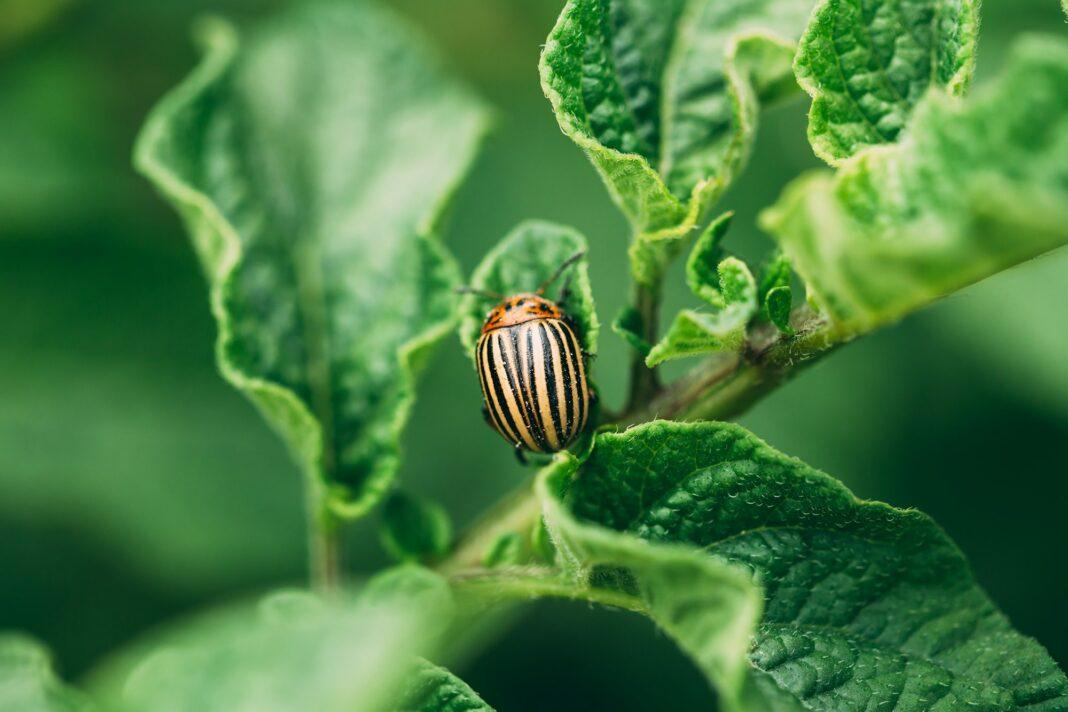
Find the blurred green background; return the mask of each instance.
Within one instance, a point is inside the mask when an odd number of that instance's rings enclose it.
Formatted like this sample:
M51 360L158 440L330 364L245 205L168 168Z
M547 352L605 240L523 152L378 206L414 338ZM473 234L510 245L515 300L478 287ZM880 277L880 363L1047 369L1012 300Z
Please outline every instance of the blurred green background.
M0 627L30 631L54 648L63 675L75 679L103 654L162 621L217 600L304 576L301 483L285 452L247 403L215 374L206 290L177 218L129 166L131 143L148 108L191 69L197 58L188 33L193 18L211 11L247 22L280 2L173 0L0 0ZM979 579L1022 631L1037 637L1062 664L1068 661L1068 620L1059 609L1068 587L1064 550L1068 537L1068 359L1068 253L1047 257L990 280L828 358L756 408L743 422L774 445L846 481L859 495L922 509L936 518L967 553ZM586 159L560 133L537 84L538 51L560 7L560 0L403 0L392 4L428 34L455 67L497 107L497 128L454 208L447 240L467 271L518 220L535 216L575 225L590 237L592 275L602 321L609 322L627 296L626 229ZM704 682L672 645L642 619L578 605L543 603L460 673L499 709L652 709L669 694L679 708L708 704ZM455 339L448 339L426 376L407 439L404 485L445 503L461 526L523 476L505 445L481 421L477 382ZM722 204L739 212L727 245L747 258L759 258L771 243L753 227L754 217L797 172L817 164L805 140L804 101L766 113L750 169ZM1012 37L1023 30L1066 31L1055 0L986 0L978 79L994 74ZM621 401L627 354L620 340L605 330L595 373L609 405ZM370 520L352 528L347 554L350 571L369 572L386 562ZM665 315L690 302L678 268L670 278Z

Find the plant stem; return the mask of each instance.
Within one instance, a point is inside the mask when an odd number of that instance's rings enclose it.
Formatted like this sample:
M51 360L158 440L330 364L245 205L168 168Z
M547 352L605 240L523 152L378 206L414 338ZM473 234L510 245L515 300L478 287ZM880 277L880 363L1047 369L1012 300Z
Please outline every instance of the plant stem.
M306 488L310 586L324 595L333 595L339 590L341 583L341 525L325 504L325 496L322 486L314 481Z
M630 375L630 390L625 410L629 412L637 409L646 404L663 389L657 370L647 367L643 354L635 352L632 357ZM642 329L641 338L650 343L657 341L660 298L659 287L636 282L634 289L634 308L639 313Z
M717 354L653 397L628 408L613 424L622 428L659 418L678 420L721 420L737 416L795 374L846 340L807 306L795 310L791 322L796 334L784 338L772 327L765 325L755 328L742 353ZM451 576L478 568L488 545L503 533L512 532L528 535L542 514L529 480L477 523L453 553L437 569Z

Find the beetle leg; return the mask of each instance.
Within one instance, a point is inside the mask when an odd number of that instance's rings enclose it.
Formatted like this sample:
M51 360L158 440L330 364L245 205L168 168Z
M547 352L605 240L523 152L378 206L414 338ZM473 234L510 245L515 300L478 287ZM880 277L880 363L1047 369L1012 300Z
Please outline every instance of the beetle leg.
M561 287L557 301L560 305L564 303L571 297L571 291L570 287L572 278L571 272L566 277Z
M483 402L481 409L482 415L487 424L490 424L492 427L492 423L489 411L487 405Z
M523 445L520 443L516 443L514 451L517 459L521 465L527 465L528 463L524 449Z

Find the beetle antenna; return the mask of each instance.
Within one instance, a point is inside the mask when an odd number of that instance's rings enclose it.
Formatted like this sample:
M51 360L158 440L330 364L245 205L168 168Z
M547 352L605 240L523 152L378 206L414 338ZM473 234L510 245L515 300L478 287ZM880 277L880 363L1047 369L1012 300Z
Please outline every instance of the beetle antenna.
M535 293L539 295L543 294L545 290L561 276L566 269L586 256L586 250L584 249L577 252L565 260L549 278L539 286Z
M458 294L471 294L488 299L499 300L503 300L504 296L497 293L479 289L469 286L459 286L454 290Z

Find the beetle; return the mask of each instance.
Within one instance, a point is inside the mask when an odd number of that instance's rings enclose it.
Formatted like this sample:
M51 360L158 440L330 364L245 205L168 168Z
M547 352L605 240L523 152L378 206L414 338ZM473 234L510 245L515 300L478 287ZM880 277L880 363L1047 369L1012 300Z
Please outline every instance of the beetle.
M545 290L573 264L584 257L586 251L580 251L566 260L537 290L505 297L471 288L460 288L462 292L500 300L485 319L475 351L475 359L483 396L483 414L488 423L515 448L517 457L523 462L525 452L552 453L565 449L585 428L595 396L590 390L587 378L587 355L583 349L573 322L558 304L544 297ZM568 292L566 282L559 301L564 301Z

